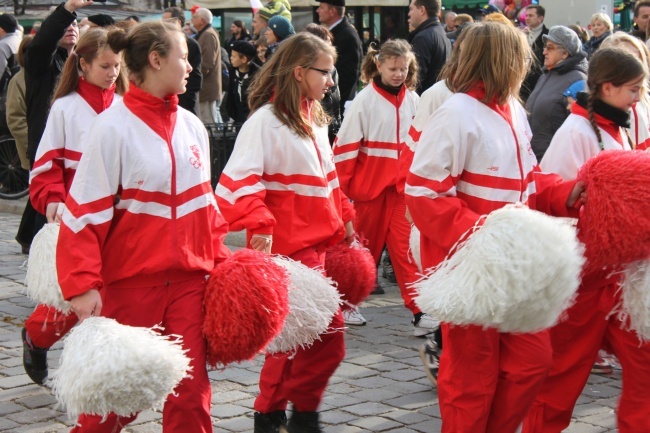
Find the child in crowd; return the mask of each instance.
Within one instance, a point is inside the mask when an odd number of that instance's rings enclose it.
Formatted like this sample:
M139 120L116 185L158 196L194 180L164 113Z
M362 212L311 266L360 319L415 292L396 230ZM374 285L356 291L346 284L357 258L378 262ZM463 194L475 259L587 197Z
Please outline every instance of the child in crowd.
M223 243L228 227L218 210L210 183L209 144L206 128L197 117L183 109L178 109L178 94L184 93L190 68L185 34L175 25L165 22L147 22L134 27L127 37L123 32L110 32L108 42L114 52L124 51L124 60L133 81L121 102L108 109L94 121L85 141L86 146L65 203L57 249L57 270L63 295L81 321L91 316L106 316L126 325L143 327L162 326L164 335L179 336L190 360L191 376L184 378L165 402L162 415L163 431L171 433L208 433L213 431L210 411L212 391L206 368L206 346L203 334L203 299L207 274L230 254ZM80 416L72 433L118 433L137 416L120 417L114 414L103 417L89 414Z
M423 268L427 269L440 264L460 240L474 229L481 217L509 203L521 202L535 209L562 216L576 215L572 208L584 187L574 182L560 183L558 176L541 174L530 145L531 134L525 110L516 98L526 73L531 50L522 33L512 27L488 22L469 27L461 44L457 68L447 81L453 95L437 109L423 130L417 145L405 186L406 202L413 220L421 233L421 257ZM442 323L444 347L441 357L438 384L443 433L513 433L517 431L551 365L551 345L547 331L529 334L512 334L478 326L458 326Z
M404 303L413 314L414 336L423 336L432 333L440 324L429 316L423 314L415 304L412 289L408 286L419 278L416 263L408 257L410 225L406 218L406 209L403 193L397 190L398 170L398 158L405 145L407 134L416 111L419 98L414 90L417 86L417 63L409 44L403 40L398 39L385 42L378 51L371 45L363 62L361 79L366 85L348 108L334 144L335 160L343 191L354 201L358 216L354 225L378 264L383 250L387 246ZM346 323L352 325L364 325L366 321L356 308L346 311Z
M605 269L584 275L575 304L567 311L567 317L550 330L553 360L552 367L524 424L523 433L559 433L569 426L574 407L587 381L600 347L617 356L623 369L622 390L617 412L618 431L622 433L643 432L650 431L650 375L647 370L650 363L650 344L639 340L635 332L627 329L614 311L621 301L620 276ZM541 163L542 169L560 174L564 178L574 178L582 165L589 159L604 150L631 150L635 145L626 130L629 125L631 107L640 101L647 78L647 65L638 60L638 56L620 48L601 47L590 60L587 81L588 93L579 93L570 115L556 133Z
M319 103L333 83L332 74L337 53L331 45L309 33L299 33L283 43L254 79L249 92L250 116L238 135L233 152L222 174L216 190L217 200L232 230L247 229L249 247L260 251L285 255L312 268L323 269L326 247L354 237L353 225L354 209L340 188L327 131L328 118ZM279 431L294 433L320 433L318 408L329 379L345 356L345 346L342 315L338 311L328 328L312 346L289 353L267 355L260 376L260 392L255 402L255 433L275 433ZM293 402L293 414L285 429L287 403Z
M229 77L230 81L228 88L228 96L226 102L226 107L228 115L235 123L244 123L250 112L248 105L248 88L254 76L261 67L251 61L256 57L256 50L254 45L247 41L236 41L231 44L231 65Z
M92 122L102 112L122 99L119 95L123 94L128 86L126 75L121 68L121 54L113 50L108 43L109 34L105 29L97 28L84 33L67 60L53 97L53 101L44 132L38 147L30 181L30 199L35 209L46 216L48 223L59 221L63 205L67 197L80 159L88 144L88 136ZM51 346L63 337L78 321L74 313L65 314L49 306L39 305L27 320L22 332L23 342L23 361L26 372L35 383L43 384L48 375L47 352Z

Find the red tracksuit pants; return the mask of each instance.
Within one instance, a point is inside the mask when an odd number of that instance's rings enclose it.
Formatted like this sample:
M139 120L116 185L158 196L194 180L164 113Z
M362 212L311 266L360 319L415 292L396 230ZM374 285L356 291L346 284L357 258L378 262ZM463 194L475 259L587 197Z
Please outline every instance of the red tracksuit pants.
M188 350L187 355L191 360L192 377L183 379L168 398L163 409L163 433L208 433L213 431L210 410L212 392L206 368L206 344L202 333L203 317L203 299L206 282L204 277L194 278L190 280L152 287L124 288L107 287L104 294L102 316L116 319L119 323L141 327L151 327L159 324L164 327L163 335L173 334L182 336L182 346ZM102 417L93 415L81 415L71 433L119 433L125 425L134 420L137 415L129 417L119 417L112 413L102 422Z
M546 379L524 424L523 433L558 433L569 426L575 404L586 384L599 349L603 346L618 357L623 370L621 395L617 410L618 432L623 433L650 432L650 343L642 344L634 332L621 329L621 323L612 311L620 301L620 292L616 284L610 284L602 288L581 287L575 304L568 311L568 318L551 329L550 332L553 349L553 363L551 371Z
M300 349L293 353L266 355L259 382L260 392L254 403L254 408L257 412L266 413L282 410L286 410L288 401L292 401L294 410L302 412L312 412L317 410L330 378L345 356L344 323L340 310L332 320L327 331L320 335L321 341L315 341L310 348ZM312 248L307 248L293 254L291 258L311 268L324 267L325 254Z
M377 198L369 201L355 201L354 205L356 213L355 226L356 231L367 241L367 247L378 265L384 246L387 246L397 281L405 306L414 314L422 312L416 305L414 300L415 292L409 285L419 279L417 266L409 254L409 239L412 225L405 218L406 208L404 194L399 194L394 186L385 189Z
M25 322L25 326L28 334L32 342L36 347L48 349L67 334L78 321L77 315L72 312L65 314L55 308L40 304L35 309Z
M441 357L438 381L439 400L442 419L442 433L515 433L526 415L551 366L551 346L548 331L531 334L517 334L501 333L494 329L484 329L478 326L459 327L443 323L442 330L445 347Z

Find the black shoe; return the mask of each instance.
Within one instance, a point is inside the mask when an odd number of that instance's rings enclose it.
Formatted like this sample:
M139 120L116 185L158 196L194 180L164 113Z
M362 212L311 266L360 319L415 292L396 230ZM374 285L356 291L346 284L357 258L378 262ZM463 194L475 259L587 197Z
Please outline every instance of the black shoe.
M280 429L280 433L322 433L319 424L319 416L318 412L299 412L294 410L290 420L286 427Z
M23 365L27 374L34 383L41 385L43 385L48 376L48 370L47 355L48 349L39 348L33 345L27 334L26 328L23 328L21 333L23 345Z
M439 361L441 353L436 342L430 339L426 343L421 346L419 350L420 356L427 376L433 385L437 387L437 380L439 369Z
M387 253L382 261L382 265L383 269L382 276L391 283L393 284L397 283L396 277L395 275L393 266L389 255Z
M254 417L254 433L278 433L281 426L285 426L287 419L285 411L276 411L268 413L263 413L255 412Z
M382 286L377 283L374 290L370 293L373 295L378 295L385 294L385 291Z

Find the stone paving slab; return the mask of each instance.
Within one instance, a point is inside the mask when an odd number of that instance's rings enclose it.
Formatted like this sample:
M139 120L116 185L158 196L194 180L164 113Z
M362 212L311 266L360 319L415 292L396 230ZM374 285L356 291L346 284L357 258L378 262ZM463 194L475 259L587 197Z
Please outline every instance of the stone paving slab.
M366 326L349 328L346 335L347 356L330 383L321 408L324 431L328 433L356 433L379 432L402 433L430 433L440 431L441 423L437 392L425 377L417 350L424 340L413 337L409 314L402 305L398 289L381 279L387 290L385 295L373 295L363 306L362 311L368 322ZM19 222L19 215L0 212L0 432L52 433L68 431L73 424L57 404L49 389L31 383L22 369L20 331L23 323L35 305L22 294L26 256L21 255L19 246L13 241ZM215 432L252 432L253 403L258 391L257 384L263 357L258 357L254 361L234 365L222 371L209 372L213 388L213 406L211 411ZM617 368L612 376L591 376L574 412L574 420L566 433L616 433L614 409L620 392L621 370ZM130 433L161 433L161 414L152 410L143 413L123 432ZM57 367L62 345L58 342L49 353L50 366ZM231 244L236 247L241 243L241 234L237 234Z

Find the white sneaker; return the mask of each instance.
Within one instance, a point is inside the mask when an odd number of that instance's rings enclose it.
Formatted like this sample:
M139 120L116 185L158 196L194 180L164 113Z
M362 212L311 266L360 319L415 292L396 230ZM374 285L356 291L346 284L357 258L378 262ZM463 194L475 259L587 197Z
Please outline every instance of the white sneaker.
M423 314L420 319L417 323L412 322L414 325L414 337L423 337L432 333L440 327L440 322L428 314Z
M367 323L366 319L362 316L358 308L357 307L345 310L342 312L345 324L355 326L363 326Z

